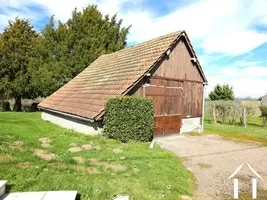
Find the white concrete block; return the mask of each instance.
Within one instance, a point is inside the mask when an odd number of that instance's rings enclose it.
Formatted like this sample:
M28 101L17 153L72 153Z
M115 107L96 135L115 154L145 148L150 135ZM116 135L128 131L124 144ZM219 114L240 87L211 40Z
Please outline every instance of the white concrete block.
M65 200L75 200L75 199L77 195L77 191L51 191L47 192L42 200L62 200L60 199Z
M201 130L202 125L201 124L201 117L196 117L198 118L186 118L182 119L182 122L181 133L189 132L194 131L199 132L197 131Z
M75 200L77 193L77 191L47 191L42 192L22 192L10 193L6 198L5 196L4 200L62 200Z
M0 180L0 197L4 195L5 193L7 181L5 180Z
M18 192L14 193L10 193L6 198L3 199L6 200L42 200L45 195L46 192Z
M113 199L114 200L129 200L129 196L118 196Z

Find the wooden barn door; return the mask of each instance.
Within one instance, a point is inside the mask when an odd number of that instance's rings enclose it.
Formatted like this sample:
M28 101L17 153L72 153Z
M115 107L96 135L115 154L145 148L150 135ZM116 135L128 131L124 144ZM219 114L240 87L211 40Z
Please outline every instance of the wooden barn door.
M151 78L149 86L146 86L145 91L145 96L152 99L154 104L154 126L153 128L154 136L159 136L172 134L176 134L180 132L181 125L182 101L182 82L170 80L159 79L155 79Z
M182 86L183 82L170 80L166 80L164 89L165 93L164 96L165 100L164 105L165 109L164 118L164 135L172 134L176 133L180 133L181 124L182 106L183 105L182 98Z

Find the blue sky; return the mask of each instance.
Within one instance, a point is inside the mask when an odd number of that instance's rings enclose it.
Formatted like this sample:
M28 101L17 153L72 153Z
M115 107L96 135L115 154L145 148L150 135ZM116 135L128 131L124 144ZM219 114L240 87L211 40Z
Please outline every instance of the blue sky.
M267 92L267 0L226 0L222 1L210 0L137 0L68 0L0 0L0 32L6 26L9 19L13 19L17 16L31 19L36 30L38 30L47 23L51 15L64 22L71 16L71 11L76 7L79 9L89 4L97 4L102 13L112 15L118 12L118 16L124 20L124 25L132 25L128 39L128 44L135 44L171 32L183 29L187 31L209 82L206 92L207 93L218 83L227 83L233 86L236 96L241 97L259 97Z

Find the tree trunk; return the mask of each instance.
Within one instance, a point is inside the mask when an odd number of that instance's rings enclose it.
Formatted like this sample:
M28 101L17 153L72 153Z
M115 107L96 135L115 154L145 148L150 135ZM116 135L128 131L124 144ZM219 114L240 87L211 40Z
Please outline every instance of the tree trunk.
M15 97L15 103L13 107L13 111L18 112L22 111L21 110L21 106L22 108L21 103L21 97L19 96L17 97Z

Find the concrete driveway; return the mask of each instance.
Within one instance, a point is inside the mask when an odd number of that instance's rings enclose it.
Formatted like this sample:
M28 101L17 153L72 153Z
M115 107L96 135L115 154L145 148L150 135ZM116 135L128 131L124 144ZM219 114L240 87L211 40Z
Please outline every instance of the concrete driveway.
M258 199L267 199L267 147L264 146L258 143L251 143L225 139L217 135L209 135L191 136L183 134L185 135L156 138L155 141L159 143L164 148L173 152L182 159L184 164L195 176L197 185L197 190L194 198L199 200L226 199L233 199L233 179L228 180L228 178L243 162L247 162L253 168L254 168L263 179L257 179L258 189ZM246 195L250 197L245 199L252 199L251 195L252 187L252 178L256 177L245 163L237 175L239 179L239 196L246 194Z

